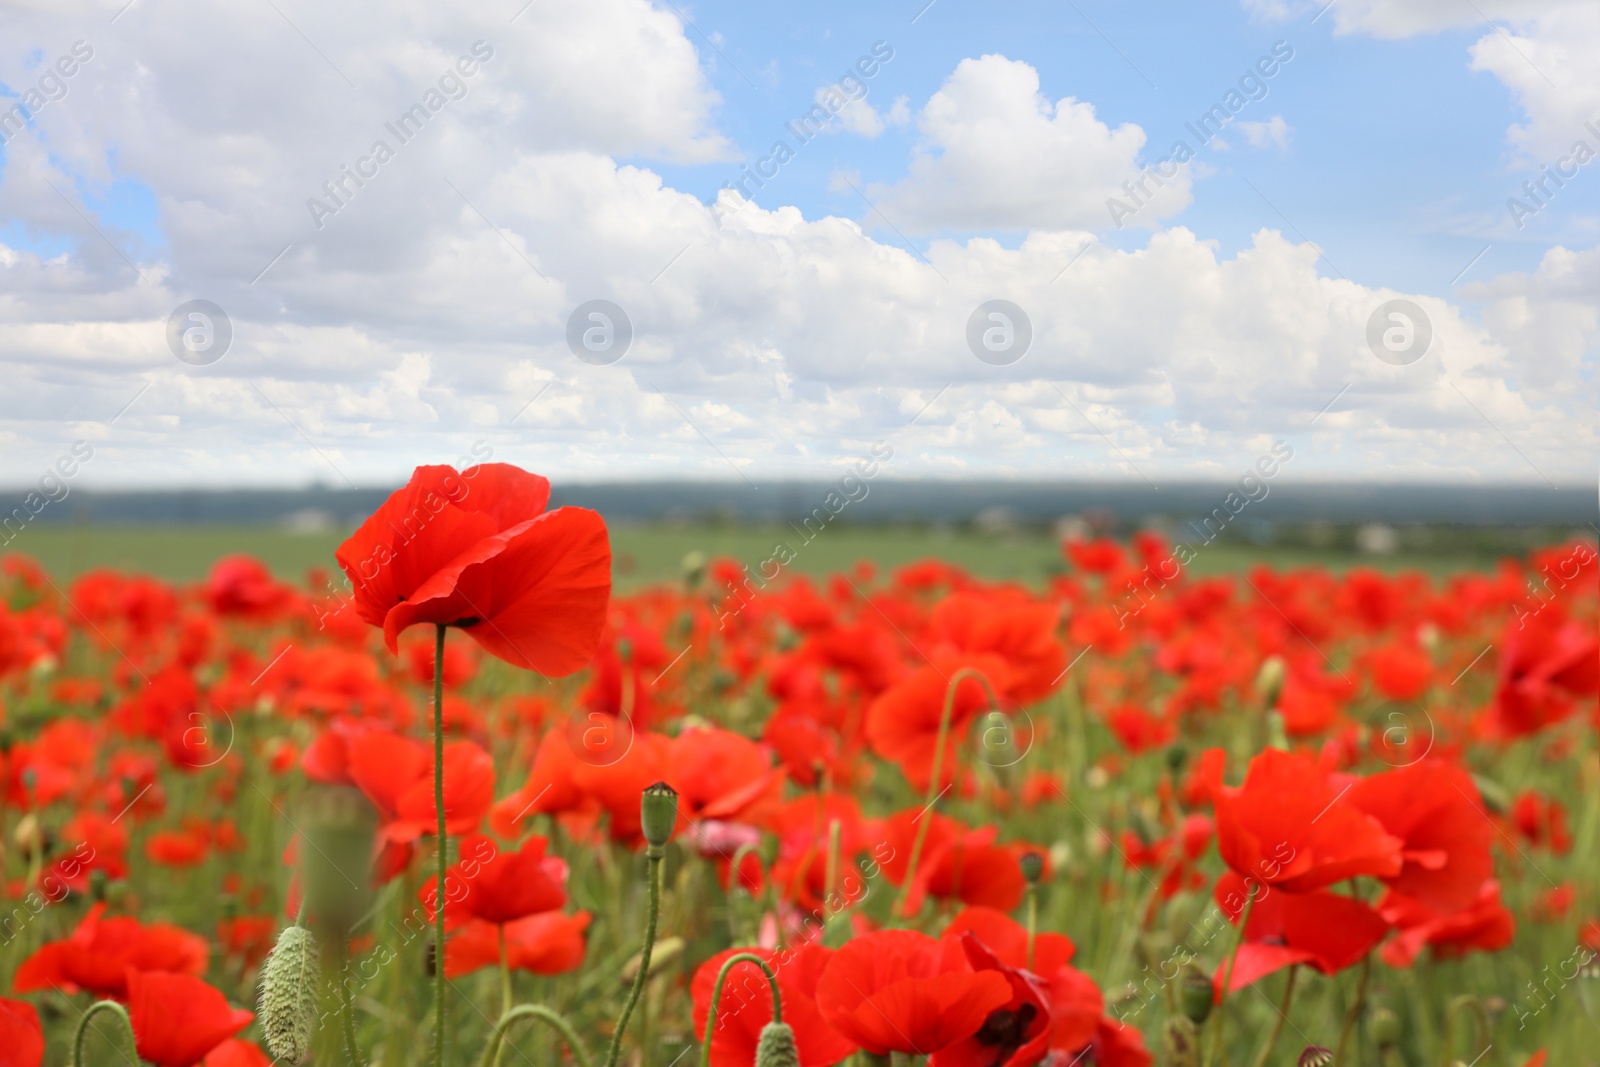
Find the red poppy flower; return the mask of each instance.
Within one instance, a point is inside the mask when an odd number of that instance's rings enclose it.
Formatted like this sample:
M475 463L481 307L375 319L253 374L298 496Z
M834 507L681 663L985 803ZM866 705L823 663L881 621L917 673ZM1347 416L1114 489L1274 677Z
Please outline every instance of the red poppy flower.
M37 1010L30 1004L23 1001L0 997L0 1047L6 1050L7 1063L17 1067L41 1067L45 1048L45 1043Z
M1010 987L1010 999L990 1012L977 1032L936 1052L930 1060L930 1067L1031 1067L1046 1055L1052 1031L1048 985L1035 974L1021 968L1005 965L970 930L960 935L959 941L972 967L980 973L998 973L1004 977Z
M206 1056L203 1062L205 1067L273 1067L273 1060L255 1044L241 1039L229 1039L220 1044Z
M1511 737L1525 736L1566 718L1578 707L1576 697L1593 697L1600 689L1600 641L1583 623L1565 621L1555 608L1545 608L1508 623L1502 642L1500 675L1495 697L1497 719L1503 731Z
M68 993L86 990L100 996L122 999L127 996L126 976L129 969L199 975L205 971L208 952L206 940L179 927L161 923L146 925L131 917L103 918L105 904L94 905L68 938L47 943L21 964L13 980L13 991L27 992L56 987Z
M448 869L446 881L446 918L461 921L468 917L500 925L538 913L558 910L566 904L567 864L561 858L545 855L549 840L538 836L530 837L517 852L497 849L489 837L471 836L459 841L461 861ZM435 908L437 876L428 879L419 894L431 919Z
M1453 913L1444 913L1390 890L1378 903L1378 911L1399 932L1382 950L1382 959L1393 968L1410 967L1424 946L1432 946L1436 958L1455 958L1473 950L1498 951L1511 943L1515 932L1515 919L1501 901L1499 882L1491 879L1483 883L1474 902L1467 907Z
M1493 870L1491 848L1493 828L1480 805L1477 787L1468 773L1441 760L1431 759L1371 776L1356 783L1346 797L1352 805L1379 820L1387 831L1403 841L1403 866L1396 875L1384 879L1389 888L1450 913L1470 905Z
M1259 892L1250 914L1233 968L1230 992L1244 987L1284 967L1302 962L1329 976L1360 961L1388 934L1389 926L1382 916L1362 901L1321 890L1301 894L1271 889ZM1249 889L1245 879L1229 871L1220 878L1213 895L1229 919L1236 924L1244 908ZM1229 963L1225 957L1213 978L1219 994Z
M836 952L816 986L817 1002L824 1018L835 1031L878 1056L893 1051L929 1055L975 1034L992 1011L1011 1000L1011 986L998 971L973 972L959 943L942 942L912 930L884 930L857 936Z
M1034 704L1048 695L1060 681L1067 663L1065 649L1056 633L1061 611L1057 604L1037 601L1018 591L957 593L940 602L930 616L930 633L937 642L947 643L967 655L993 654L1003 658L1009 669L1002 697L1020 705Z
M992 654L968 655L946 651L934 653L933 660L877 697L866 712L865 732L874 753L896 764L916 789L925 789L934 773L933 763L947 691L958 669L973 668L981 671L998 693L1005 690L1011 675L1003 659ZM967 732L979 714L992 708L987 689L977 678L968 676L958 681L940 768L940 784L951 780L958 767L958 753L965 743Z
M854 1053L858 1046L827 1025L814 998L820 977L834 956L834 951L817 944L807 944L782 952L756 948L732 948L710 958L697 969L691 985L695 1034L704 1037L710 1010L710 1001L716 978L729 957L747 951L765 960L775 970L782 999L783 1020L794 1032L800 1067L829 1067ZM769 981L755 964L742 962L729 971L718 1006L717 1023L712 1032L710 1057L713 1067L752 1067L761 1029L773 1019Z
M573 770L578 761L570 738L574 732L580 734L579 747L584 726L563 728L559 726L546 732L539 743L527 781L516 791L494 804L490 814L490 824L495 833L507 839L520 836L522 820L538 814L561 814L592 803L573 778ZM598 712L592 713L604 720L590 728L603 731L607 739L612 738L616 721Z
M503 933L509 967L546 976L570 972L583 964L586 948L585 933L592 919L590 912L580 911L573 914L547 911L501 925L472 919L447 941L445 959L447 976L454 978L488 967L499 966L500 940Z
M356 610L367 623L382 627L389 651L396 652L398 635L412 625L429 623L459 627L492 654L515 665L555 677L570 674L588 664L598 644L610 595L610 546L604 521L592 510L566 507L547 512L549 481L507 464L484 464L458 472L447 466L422 466L337 550L336 557L354 587Z
M380 811L385 839L406 844L436 830L432 757L431 749L422 743L375 729L355 736L347 742L348 775ZM444 746L446 831L455 835L474 832L493 803L494 771L491 756L471 741L451 741Z
M1038 975L1051 975L1057 968L1069 964L1075 953L1075 945L1066 935L1049 931L1037 931L1034 941L1034 956L1031 966L1028 959L1026 928L1008 915L994 908L976 906L966 908L955 916L940 934L944 938L958 938L970 932L1005 966L1029 970Z
M1074 968L1063 965L1047 976L1050 989L1051 1023L1050 1048L1065 1057L1067 1064L1093 1064L1097 1067L1148 1067L1152 1059L1138 1030L1105 1016L1104 996L1092 979Z
M894 885L903 885L921 821L930 819L913 884L905 891L904 914L915 914L929 895L939 899L958 899L969 905L984 905L1008 912L1021 902L1027 890L1019 859L1021 846L996 844L998 829L992 826L969 829L955 819L940 814L909 809L886 819L883 834L893 854L882 861L884 871Z
M251 1011L231 1008L222 993L199 978L188 975L127 970L128 1007L139 1057L159 1067L194 1067L222 1042L248 1026L255 1019Z
M1394 878L1402 868L1402 841L1385 831L1381 823L1350 803L1344 794L1350 785L1336 785L1314 762L1303 756L1269 748L1253 758L1241 788L1221 790L1215 805L1219 851L1233 871L1262 883L1298 893L1321 888L1358 875Z

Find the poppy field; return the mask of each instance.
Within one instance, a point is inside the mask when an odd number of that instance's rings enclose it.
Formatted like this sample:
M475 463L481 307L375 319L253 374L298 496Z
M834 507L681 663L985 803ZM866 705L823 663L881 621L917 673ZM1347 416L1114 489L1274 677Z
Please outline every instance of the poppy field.
M635 1067L1025 1067L1524 1066L1600 1064L1600 561L1581 539L1452 577L1313 568L1191 576L1183 548L1154 535L1064 542L1061 573L1040 584L984 580L936 558L885 570L863 563L819 579L788 573L783 559L685 558L681 579L615 595L609 531L594 511L548 507L546 479L505 464L421 468L305 582L286 582L249 555L228 556L194 584L101 568L65 581L15 553L0 565L0 1063L237 1067L283 1064Z

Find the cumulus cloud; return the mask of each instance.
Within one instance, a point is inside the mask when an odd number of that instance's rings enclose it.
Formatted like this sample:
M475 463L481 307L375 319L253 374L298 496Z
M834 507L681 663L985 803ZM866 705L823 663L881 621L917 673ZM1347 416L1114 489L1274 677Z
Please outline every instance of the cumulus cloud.
M906 232L1104 229L1114 224L1106 201L1124 195L1122 183L1139 178L1146 133L1134 123L1111 128L1097 118L1092 104L1069 97L1053 102L1041 93L1038 72L1027 63L992 54L962 62L917 115L921 141L904 180L881 190L880 211ZM1191 177L1182 169L1152 196L1136 220L1149 227L1183 209L1190 201Z
M1275 115L1264 121L1242 121L1236 124L1251 146L1258 149L1270 148L1287 149L1292 129L1281 115Z

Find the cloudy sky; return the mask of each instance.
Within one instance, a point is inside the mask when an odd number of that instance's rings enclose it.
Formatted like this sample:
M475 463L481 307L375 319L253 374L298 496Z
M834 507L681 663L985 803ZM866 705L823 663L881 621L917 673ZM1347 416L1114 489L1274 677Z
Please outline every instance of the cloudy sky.
M81 439L94 451L76 478L95 487L393 482L416 464L489 454L560 478L711 477L750 482L825 475L888 441L895 475L1163 479L1234 475L1282 438L1301 477L1573 483L1595 477L1600 294L1600 6L1589 0L1248 0L1240 4L895 0L891 3L750 4L719 0L483 0L479 3L142 0L8 0L0 5L0 485L27 484Z

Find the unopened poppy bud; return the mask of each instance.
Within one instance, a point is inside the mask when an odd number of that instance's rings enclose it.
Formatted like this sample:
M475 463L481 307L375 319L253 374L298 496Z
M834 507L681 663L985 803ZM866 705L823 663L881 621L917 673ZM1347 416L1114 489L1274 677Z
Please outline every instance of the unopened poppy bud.
M1255 679L1254 687L1261 696L1263 705L1270 708L1276 706L1286 678L1285 662L1280 656L1271 655L1264 660Z
M303 926L291 925L282 932L263 966L260 989L260 1020L266 1044L275 1058L291 1065L304 1063L311 1055L313 1038L318 1022L318 991L320 980L317 946L311 932Z
M1036 885L1043 873L1043 857L1037 852L1030 850L1023 853L1018 860L1022 875L1029 885Z
M1368 1020L1367 1026L1369 1037L1380 1049L1392 1047L1398 1042L1400 1035L1400 1019L1392 1009L1381 1007L1374 1011Z
M799 1059L792 1029L787 1024L776 1022L765 1025L760 1033L755 1060L755 1067L798 1067Z
M1307 1046L1300 1055L1297 1061L1297 1067L1331 1067L1334 1063L1334 1054L1330 1049L1320 1046Z
M670 840L676 823L677 815L677 791L663 781L659 781L643 789L641 797L641 830L650 848L660 849Z
M1188 751L1186 746L1182 744L1174 744L1166 750L1165 757L1168 768L1174 773L1180 771L1186 764L1188 757Z
M1197 1026L1204 1023L1211 1011L1215 997L1215 988L1211 979L1203 973L1191 971L1185 976L1180 989L1180 1002L1183 1015Z
M681 576L686 590L693 593L702 583L706 575L708 560L704 552L697 550L692 550L683 557L680 567Z
M1200 1067L1200 1047L1196 1023L1183 1016L1173 1016L1168 1018L1163 1028L1162 1038L1163 1054L1162 1067Z

